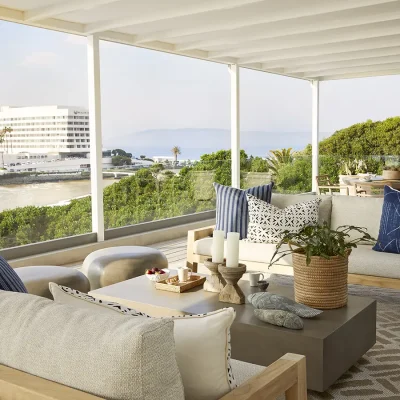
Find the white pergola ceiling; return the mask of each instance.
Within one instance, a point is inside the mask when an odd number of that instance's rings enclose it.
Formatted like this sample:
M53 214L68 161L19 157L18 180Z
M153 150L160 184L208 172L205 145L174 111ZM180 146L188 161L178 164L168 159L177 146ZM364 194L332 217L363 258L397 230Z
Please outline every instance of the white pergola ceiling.
M0 19L86 36L97 34L101 39L223 63L309 80L327 80L400 74L400 0L0 0Z

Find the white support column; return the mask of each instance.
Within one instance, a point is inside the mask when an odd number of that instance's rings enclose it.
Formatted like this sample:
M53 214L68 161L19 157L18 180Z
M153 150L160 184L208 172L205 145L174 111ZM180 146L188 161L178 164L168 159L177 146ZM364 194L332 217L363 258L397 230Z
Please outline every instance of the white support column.
M232 177L231 182L231 186L235 188L240 188L240 90L239 67L236 63L229 66L230 70L231 80L231 175Z
M312 191L317 193L317 183L316 178L319 174L319 81L314 79L311 83L312 91Z
M89 105L90 149L91 179L92 219L92 231L97 233L97 241L104 241L104 220L103 197L103 192L102 157L102 137L101 120L100 65L99 39L97 35L92 35L87 37L88 75L88 93Z

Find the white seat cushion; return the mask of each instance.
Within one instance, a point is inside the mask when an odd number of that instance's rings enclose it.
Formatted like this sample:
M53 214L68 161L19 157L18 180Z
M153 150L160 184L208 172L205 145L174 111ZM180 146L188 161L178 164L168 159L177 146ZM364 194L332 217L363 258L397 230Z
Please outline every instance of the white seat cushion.
M386 253L374 251L370 245L360 245L355 249L353 249L349 259L349 273L382 277L400 279L400 255L392 253Z
M276 249L276 244L266 243L252 243L242 239L239 243L239 249L240 259L243 261L248 261L269 264L270 261ZM194 243L194 253L205 256L211 256L212 238L208 237L199 240ZM291 266L291 254L281 259L278 264L280 265ZM288 245L283 245L281 249L283 250L288 248ZM225 257L226 255L226 240L225 242Z
M264 371L266 367L237 360L232 359L231 362L233 374L236 382L239 386L245 382L249 379L259 374Z
M359 245L357 248L352 250L349 261L349 273L374 276L400 279L400 255L391 253L385 253L373 251L371 245ZM239 242L240 250L240 260L246 263L246 261L267 264L269 263L277 245L271 244L250 243L243 240ZM204 238L195 242L194 249L196 254L207 256L211 256L212 238ZM276 265L279 266L292 267L292 261L291 254L281 259ZM285 270L272 268L270 269L259 269L264 272L292 274L291 270ZM281 248L287 249L287 246ZM203 270L200 272L208 272Z

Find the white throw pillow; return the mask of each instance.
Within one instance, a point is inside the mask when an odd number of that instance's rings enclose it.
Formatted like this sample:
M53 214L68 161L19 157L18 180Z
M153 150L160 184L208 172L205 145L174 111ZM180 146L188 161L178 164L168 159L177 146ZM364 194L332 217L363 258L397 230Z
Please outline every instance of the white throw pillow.
M237 386L234 379L230 362L231 353L230 342L230 327L235 317L235 312L233 308L225 308L205 314L173 317L174 323L174 335L177 360L184 387L186 400L217 400ZM72 305L80 308L91 309L95 312L125 315L142 318L150 316L116 303L97 299L91 296L69 288L50 283L49 286L55 302Z
M319 205L322 201L319 197L310 201L298 203L281 209L257 198L251 195L247 195L249 210L249 224L248 228L247 241L255 243L278 243L281 239L284 231L299 232L305 226L310 225L314 225L318 223Z

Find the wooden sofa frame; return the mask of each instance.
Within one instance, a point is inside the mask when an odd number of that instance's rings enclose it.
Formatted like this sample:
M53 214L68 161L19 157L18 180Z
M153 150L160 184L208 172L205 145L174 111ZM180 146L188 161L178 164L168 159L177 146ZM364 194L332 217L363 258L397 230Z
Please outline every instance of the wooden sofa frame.
M197 272L198 264L203 262L206 257L194 253L194 245L195 241L212 236L214 229L214 225L206 227L188 231L187 256L187 266L191 268L195 272ZM352 274L348 274L348 283L361 285L395 289L400 289L400 279L380 277L367 275Z
M304 356L289 353L284 356L272 364L259 374L253 377L226 395L221 398L221 400L270 400L275 399L282 394L286 394L286 400L307 400L306 377L306 362ZM0 400L101 400L101 398L24 372L0 365Z

